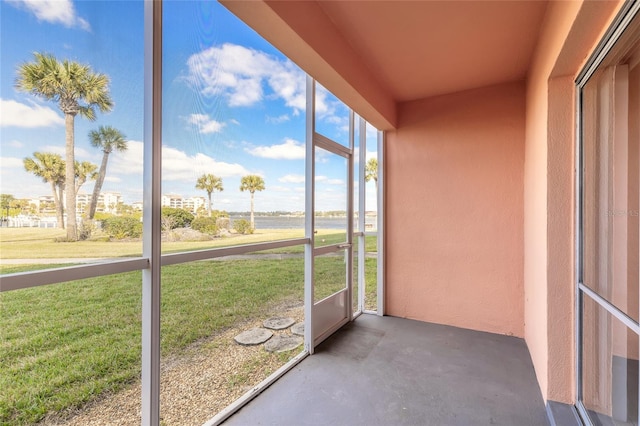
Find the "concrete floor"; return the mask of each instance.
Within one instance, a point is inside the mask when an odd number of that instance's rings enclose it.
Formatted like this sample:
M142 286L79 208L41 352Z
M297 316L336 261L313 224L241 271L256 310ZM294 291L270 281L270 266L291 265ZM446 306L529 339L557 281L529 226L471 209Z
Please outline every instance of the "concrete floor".
M528 351L522 339L391 317L362 315L317 347L316 355L308 357L224 423L228 426L243 425L437 425L478 425L535 426L548 425L545 408Z

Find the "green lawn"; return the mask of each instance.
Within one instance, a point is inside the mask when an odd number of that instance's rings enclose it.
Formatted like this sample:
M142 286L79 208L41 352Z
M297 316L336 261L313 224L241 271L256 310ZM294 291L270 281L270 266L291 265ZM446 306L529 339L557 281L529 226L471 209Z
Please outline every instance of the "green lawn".
M81 241L72 243L62 242L54 242L55 238L66 236L65 230L37 228L0 228L0 259L86 258L104 258L131 257L140 256L142 252L142 241L107 241L99 240ZM304 234L303 230L271 229L273 230L257 230L254 234L246 235L237 235L206 241L162 242L162 253L168 253L179 252L279 240L302 238ZM330 230L323 230L318 235L317 245L325 245L344 242L344 233L340 234ZM366 236L367 251L376 252L376 236ZM293 248L280 249L276 252L303 252L303 246Z
M116 390L140 377L141 303L141 273L134 272L22 290L0 293L0 413L0 425L15 425L35 423L47 413L78 407L107 390ZM262 318L286 300L302 304L303 296L303 257L280 260L246 260L197 262L164 267L162 282L162 355L175 353L197 340L214 334L237 323ZM316 272L325 278L319 281L317 291L323 292L339 278L341 256L317 259ZM367 259L367 271L375 271L375 259Z
M141 301L141 272L135 272L0 293L0 425L32 424L48 413L77 408L106 391L115 391L140 377ZM195 262L164 267L162 271L162 355L174 354L201 338L208 337L236 324L262 318L285 301L302 304L304 283L304 258L298 256L281 260L258 259ZM139 255L140 242L87 241L75 243L59 243L52 241L63 232L53 229L2 229L0 233L0 274L7 274L67 265L28 264L18 265L1 264L1 259L103 257L106 252L112 257ZM325 256L316 260L316 301L344 285L344 256ZM180 251L297 237L293 231L274 232L203 242L162 243L165 251ZM366 262L366 281L375 283L376 260L370 257ZM367 287L367 309L375 309L375 285ZM326 244L341 241L339 234L322 234ZM286 253L303 253L303 246L274 250ZM376 237L366 237L367 251L375 251Z
M0 228L0 259L29 259L52 258L88 258L131 257L140 256L142 252L142 241L105 241L100 239L70 243L64 242L56 242L55 239L66 235L64 230L31 228ZM301 230L278 230L257 230L254 234L246 235L237 235L205 241L171 242L162 242L162 248L163 253L177 252L246 244L285 239L302 238L305 233Z

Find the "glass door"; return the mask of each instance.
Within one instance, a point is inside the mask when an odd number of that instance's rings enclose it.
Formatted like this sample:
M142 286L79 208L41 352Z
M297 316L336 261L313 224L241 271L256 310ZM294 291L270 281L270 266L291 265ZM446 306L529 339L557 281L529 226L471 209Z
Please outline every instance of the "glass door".
M640 238L639 224L640 176L640 129L638 120L640 108L640 13L640 3L628 9L622 25L614 31L605 48L579 80L581 133L579 142L578 239L578 311L579 315L578 374L578 409L585 424L638 425L640 330L639 278Z

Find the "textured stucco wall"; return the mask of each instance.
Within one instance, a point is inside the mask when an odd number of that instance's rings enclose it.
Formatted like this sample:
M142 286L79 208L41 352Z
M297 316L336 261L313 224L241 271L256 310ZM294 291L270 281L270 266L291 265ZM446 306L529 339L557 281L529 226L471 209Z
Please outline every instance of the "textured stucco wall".
M511 83L402 104L399 108L398 130L389 133L386 154L387 314L497 333L524 336L523 303L523 187L525 92L523 83Z
M544 398L567 403L575 402L575 353L574 341L575 329L574 228L574 210L575 106L575 87L574 80L619 8L620 2L553 2L549 4L527 80L526 136L524 178L524 250L525 336Z

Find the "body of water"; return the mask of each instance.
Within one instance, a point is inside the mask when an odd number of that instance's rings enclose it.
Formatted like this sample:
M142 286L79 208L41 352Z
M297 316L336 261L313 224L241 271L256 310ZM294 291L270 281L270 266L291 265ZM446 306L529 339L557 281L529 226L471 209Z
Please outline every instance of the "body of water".
M254 216L256 229L303 229L305 225L304 217L266 216ZM333 229L346 230L346 217L318 217L315 222L318 229ZM372 231L376 229L376 217L366 217L365 222L367 231ZM249 215L245 216L231 216L231 220L245 219L249 221Z
M257 229L303 229L305 225L304 217L268 216L255 216L254 221ZM56 228L56 220L53 216L42 219L37 219L26 217L15 217L1 222L0 226L7 227L31 227L52 228ZM317 217L315 223L317 229L331 229L346 230L346 217ZM377 217L368 215L365 219L366 231L375 231L377 227L376 224ZM230 216L232 221L240 219L244 219L249 220L249 215L244 216Z

